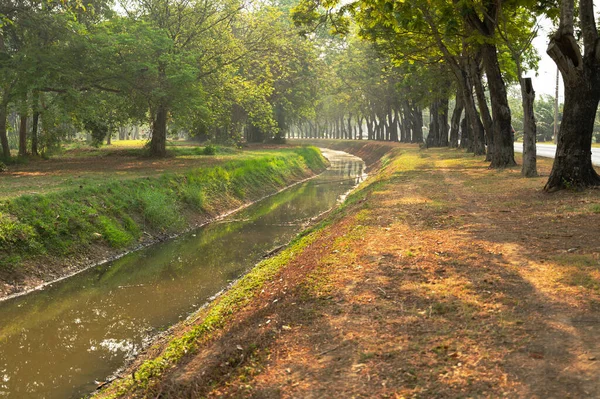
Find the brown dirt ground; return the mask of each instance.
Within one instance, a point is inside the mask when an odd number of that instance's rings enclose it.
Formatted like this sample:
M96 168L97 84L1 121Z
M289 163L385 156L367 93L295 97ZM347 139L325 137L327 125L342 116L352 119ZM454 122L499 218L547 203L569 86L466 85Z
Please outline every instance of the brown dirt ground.
M598 238L600 219L600 191L545 193L541 191L552 162L539 161L540 178L522 179L517 168L501 171L488 170L482 160L450 150L422 150L400 145L395 149L396 159L370 180L375 182L359 194L364 197L349 207L276 277L244 310L234 315L226 327L143 396L160 398L233 397L272 398L465 398L469 397L568 398L600 397L600 242Z

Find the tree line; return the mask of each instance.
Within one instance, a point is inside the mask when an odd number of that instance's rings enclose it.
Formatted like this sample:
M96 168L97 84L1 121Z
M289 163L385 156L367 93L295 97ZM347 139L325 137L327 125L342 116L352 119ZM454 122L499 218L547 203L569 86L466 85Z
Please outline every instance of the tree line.
M537 33L536 17L544 15L557 23L548 50L563 75L566 92L556 160L545 190L600 185L600 179L591 165L591 143L600 93L600 56L594 46L598 38L592 2L530 0L515 2L496 0L468 0L457 2L412 0L394 1L356 0L348 3L334 0L122 0L116 5L107 0L94 0L84 5L80 0L8 0L0 4L0 144L4 158L12 156L7 134L8 118L18 116L18 155L36 154L59 144L77 131L87 131L97 143L128 127L147 126L151 133L148 148L151 155L165 156L167 137L183 132L198 139L225 142L280 140L291 137L386 140L463 148L477 155L484 155L494 169L515 166L513 119L507 89L512 83L520 86L524 148L523 175L536 176L535 155L536 123L534 109L535 92L524 71L535 69L539 58L530 44Z

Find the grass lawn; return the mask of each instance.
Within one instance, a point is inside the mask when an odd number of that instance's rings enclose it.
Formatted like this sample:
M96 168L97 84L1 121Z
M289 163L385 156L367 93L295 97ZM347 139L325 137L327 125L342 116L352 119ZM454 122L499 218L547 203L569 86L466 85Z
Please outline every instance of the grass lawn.
M25 162L9 165L9 172L0 173L0 201L28 194L43 194L81 187L93 187L111 180L117 181L156 176L163 173L179 173L195 168L222 164L228 161L255 158L265 154L265 150L258 149L247 151L243 151L225 147L220 148L216 155L210 156L203 155L203 147L193 142L170 142L168 149L169 157L162 159L144 157L143 147L146 141L136 140L115 141L113 145L96 148L79 144L68 144L63 151L54 155L50 159L32 158Z

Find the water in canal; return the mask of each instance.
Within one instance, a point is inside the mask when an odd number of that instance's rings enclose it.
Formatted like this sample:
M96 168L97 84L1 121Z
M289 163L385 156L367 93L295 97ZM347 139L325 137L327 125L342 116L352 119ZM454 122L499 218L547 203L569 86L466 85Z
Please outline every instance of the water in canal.
M331 168L316 178L288 189L230 216L226 220L209 225L165 243L158 244L130 254L116 261L91 269L39 291L0 303L0 398L78 398L94 390L98 381L103 381L156 334L184 318L260 260L267 251L289 241L299 231L306 220L334 206L341 196L359 182L363 175L364 163L358 158L338 151L322 150L332 164Z

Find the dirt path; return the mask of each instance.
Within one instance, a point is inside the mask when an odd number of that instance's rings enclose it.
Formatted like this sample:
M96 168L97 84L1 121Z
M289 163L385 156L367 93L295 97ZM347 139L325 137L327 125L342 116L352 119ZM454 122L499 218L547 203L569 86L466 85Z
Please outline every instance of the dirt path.
M451 151L422 151L408 147L396 149L395 157L363 188L312 244L302 251L239 313L234 314L223 329L159 381L150 384L151 397L360 398L447 398L470 397L554 398L600 397L600 265L599 258L600 192L542 194L543 179L520 179L518 170L490 171L480 160ZM129 396L149 395L149 391L132 391ZM548 174L550 162L540 165L541 172Z

